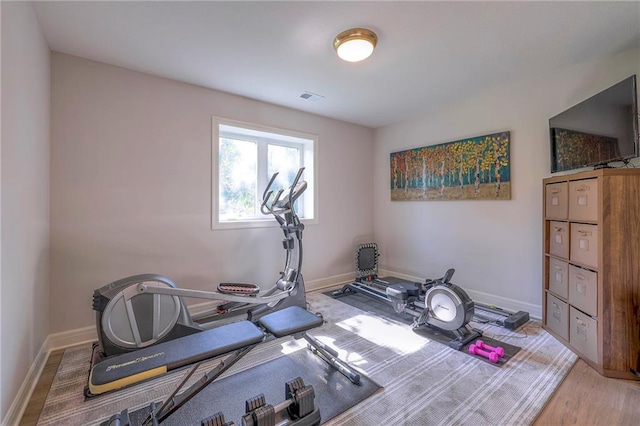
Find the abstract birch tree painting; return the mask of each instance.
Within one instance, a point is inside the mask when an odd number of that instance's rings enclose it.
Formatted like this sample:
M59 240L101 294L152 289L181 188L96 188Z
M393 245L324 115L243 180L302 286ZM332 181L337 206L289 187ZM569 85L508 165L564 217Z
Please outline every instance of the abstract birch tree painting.
M510 132L503 132L478 137L391 153L390 158L390 185L392 201L417 200L510 200Z

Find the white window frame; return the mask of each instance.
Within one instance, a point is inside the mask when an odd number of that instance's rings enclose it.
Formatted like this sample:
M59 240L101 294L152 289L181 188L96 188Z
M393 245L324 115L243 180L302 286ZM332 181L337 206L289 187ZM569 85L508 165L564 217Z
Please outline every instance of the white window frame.
M318 139L316 135L295 131L253 124L214 116L212 120L212 170L211 183L212 195L211 226L213 230L237 229L271 227L279 227L273 216L262 215L254 219L220 220L219 203L219 155L220 137L235 137L244 140L256 141L259 145L258 152L258 170L262 169L259 162L264 162L263 168L267 163L266 148L267 143L285 146L301 147L301 164L306 168L302 177L308 185L302 199L298 200L298 203L302 202L298 211L303 224L318 224L317 151ZM268 181L266 174L258 172L258 180L257 194L260 198Z

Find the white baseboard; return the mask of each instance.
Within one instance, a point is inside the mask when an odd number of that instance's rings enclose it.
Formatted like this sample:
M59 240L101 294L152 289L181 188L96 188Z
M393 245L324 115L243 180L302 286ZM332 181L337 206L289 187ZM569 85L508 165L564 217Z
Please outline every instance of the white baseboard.
M513 312L524 311L529 313L530 318L540 320L542 319L542 310L541 306L499 296L491 294L470 290L465 290L472 300L473 300L484 305L495 306L507 311Z
M50 353L54 350L62 349L84 343L92 342L97 340L97 334L94 326L90 326L58 333L49 334L42 345L6 415L0 424L3 426L11 426L18 425L22 417L48 359Z
M19 424L40 376L47 362L49 352L48 348L50 340L50 335L45 340L37 354L35 359L30 368L17 394L2 421L2 426L13 426Z
M80 344L95 341L97 340L97 333L94 325L82 328L51 334L49 337L49 345L48 349L49 351L66 348Z
M355 279L355 272L351 273L336 275L331 277L314 280L310 281L306 281L305 284L307 291L316 291L325 289L348 283Z

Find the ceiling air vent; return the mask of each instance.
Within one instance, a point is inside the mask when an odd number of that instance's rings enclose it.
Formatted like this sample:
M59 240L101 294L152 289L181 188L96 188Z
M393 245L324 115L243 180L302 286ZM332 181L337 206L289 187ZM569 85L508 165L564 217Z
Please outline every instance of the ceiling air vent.
M299 97L303 99L308 100L315 102L319 101L324 98L324 96L309 92L304 91Z

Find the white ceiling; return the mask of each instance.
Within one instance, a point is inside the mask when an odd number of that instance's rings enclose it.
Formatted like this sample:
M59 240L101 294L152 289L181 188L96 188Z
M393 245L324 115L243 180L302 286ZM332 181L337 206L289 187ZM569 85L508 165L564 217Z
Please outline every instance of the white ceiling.
M407 119L469 96L509 80L529 77L578 62L588 61L640 46L640 2L340 2L330 1L266 2L195 2L36 2L35 9L49 46L53 50L359 124L373 128ZM347 63L338 59L332 47L333 36L350 27L366 27L375 31L379 38L378 47L370 58L360 63ZM304 90L324 96L319 102L300 99Z

